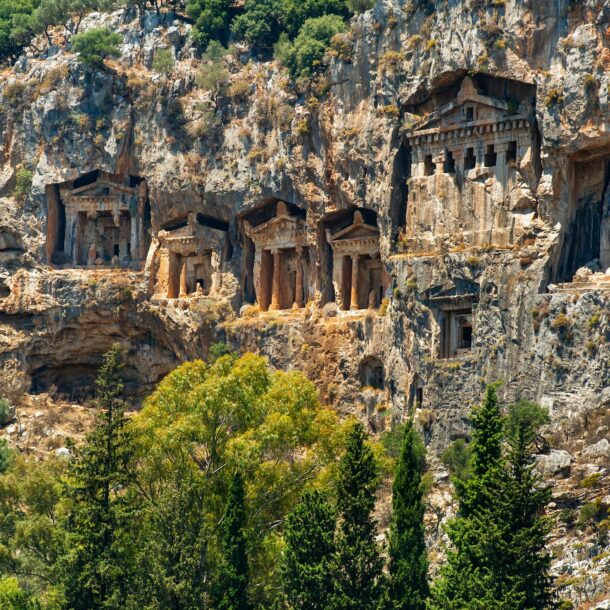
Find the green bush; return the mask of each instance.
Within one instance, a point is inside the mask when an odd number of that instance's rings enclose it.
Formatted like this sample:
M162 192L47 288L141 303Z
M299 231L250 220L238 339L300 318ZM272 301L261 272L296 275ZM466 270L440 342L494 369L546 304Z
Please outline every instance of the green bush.
M3 578L0 582L0 607L3 610L39 610L40 606L37 602L32 600L28 594L22 590L16 578Z
M229 80L229 74L225 68L222 59L226 51L217 41L211 41L203 57L203 63L199 72L195 77L195 82L196 86L207 91L217 92L221 92L227 87Z
M381 437L381 442L388 456L397 459L399 456L403 445L406 423L399 423L384 432ZM418 434L415 449L423 462L425 459L426 450Z
M228 0L190 0L187 4L187 12L194 22L194 27L192 33L193 39L199 47L205 50L212 39L218 41L226 45L230 32L230 10L232 3Z
M550 422L548 410L534 402L526 400L522 400L509 406L509 412L505 422L507 436L512 438L521 425L525 425L534 437L540 427Z
M13 416L13 411L8 400L4 399L0 399L0 426L4 426L10 422Z
M347 4L351 12L358 14L362 13L372 8L375 4L375 0L347 0Z
M9 446L7 439L0 439L0 474L5 474L13 460L13 452Z
M22 199L30 192L32 184L33 177L33 173L30 169L24 168L19 168L16 172L16 182L15 186L14 193L17 198Z
M173 54L171 49L158 49L155 54L152 65L152 69L159 74L169 75L173 72L175 64Z
M338 33L346 31L347 27L343 19L337 15L326 15L321 17L309 19L305 22L294 42L290 42L287 37L283 35L278 42L275 49L276 56L288 69L293 77L304 76L311 76L316 69L320 67L323 58L332 38Z
M598 498L593 501L585 504L581 507L580 513L577 524L580 529L586 529L590 524L594 526L605 520L608 516L608 507L602 502L601 498Z
M243 14L237 17L232 25L232 29L236 36L258 49L271 49L283 33L291 40L295 38L306 21L310 19L332 14L344 17L348 17L348 8L345 0L246 0Z
M94 67L102 67L105 58L110 57L118 58L122 55L119 46L123 40L120 34L111 32L106 28L95 28L73 37L73 50L79 54L79 60L86 65Z
M471 448L464 438L459 438L449 445L441 455L441 461L457 479L462 480L468 479L470 475Z

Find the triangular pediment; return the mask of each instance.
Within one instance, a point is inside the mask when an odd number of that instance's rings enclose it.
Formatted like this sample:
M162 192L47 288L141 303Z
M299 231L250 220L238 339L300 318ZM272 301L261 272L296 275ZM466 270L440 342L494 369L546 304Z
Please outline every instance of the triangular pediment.
M299 226L303 222L299 219L294 217L284 216L280 217L275 217L266 222L252 228L251 233L256 234L273 231L275 232L289 229L293 229Z
M379 229L375 226L369 224L365 222L361 211L356 211L354 214L354 219L352 224L336 233L329 238L330 242L335 243L342 241L357 239L370 238L379 237Z
M484 117L484 120L501 119L508 114L509 107L507 102L496 98L484 95L478 91L473 80L466 76L455 99L434 111L421 123L417 125L416 131L425 130L440 127L444 124L463 123L465 119L464 106L473 106L474 116Z
M379 236L379 230L373 226L365 224L361 224L359 225L351 225L332 236L331 241L334 242L355 239L377 237Z
M121 185L111 181L101 179L90 184L72 190L71 195L75 197L116 196L123 194L131 194L134 189L125 185Z

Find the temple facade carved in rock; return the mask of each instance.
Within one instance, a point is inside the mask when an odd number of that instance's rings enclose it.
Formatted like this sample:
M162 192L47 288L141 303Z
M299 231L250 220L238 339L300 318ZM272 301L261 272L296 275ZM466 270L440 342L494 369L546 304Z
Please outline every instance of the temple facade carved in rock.
M348 226L333 233L330 229L326 229L326 238L332 249L332 277L335 293L335 298L339 307L344 310L355 310L378 307L383 299L389 283L389 278L386 273L380 257L379 240L379 230L376 226L366 223L361 211L355 211L353 215L353 222Z
M214 219L207 221L202 215L191 212L186 219L182 219L158 231L156 248L150 266L151 280L154 296L172 299L186 297L190 295L217 296L221 292L223 266L226 261L229 247L226 223Z
M478 246L490 245L506 247L515 243L534 217L536 203L529 187L523 180L522 175L535 176L539 164L534 117L533 102L528 84L500 79L478 81L466 75L458 86L410 108L422 117L408 133L411 163L404 233L402 237L403 247L413 254L435 252L446 242L450 245Z
M311 279L305 218L296 214L283 200L266 204L267 209L274 208L271 217L255 225L246 215L243 220L244 232L254 245L253 276L254 291L261 311L301 308L308 302Z
M105 172L95 171L68 182L47 187L48 214L47 235L47 258L50 263L91 266L109 264L138 267L145 261L150 241L150 208L146 181L138 178L116 175Z

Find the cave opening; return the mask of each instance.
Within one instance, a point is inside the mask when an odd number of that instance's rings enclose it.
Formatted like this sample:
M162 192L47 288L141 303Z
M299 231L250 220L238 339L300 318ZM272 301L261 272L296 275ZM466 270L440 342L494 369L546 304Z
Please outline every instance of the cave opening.
M610 156L606 150L606 154L583 160L576 160L570 164L569 174L570 178L570 218L565 227L561 241L561 246L554 270L550 273L551 281L559 283L571 282L576 271L586 265L593 271L605 271L610 265L610 193L608 188L610 183Z
M385 378L383 365L380 359L374 356L369 356L360 363L360 369L359 374L362 387L371 387L378 390L383 390L385 386Z

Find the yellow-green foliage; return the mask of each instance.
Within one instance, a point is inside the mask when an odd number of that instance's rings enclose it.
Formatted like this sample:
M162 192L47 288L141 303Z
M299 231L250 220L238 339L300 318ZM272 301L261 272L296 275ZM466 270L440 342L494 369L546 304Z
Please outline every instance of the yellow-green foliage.
M551 322L551 327L557 330L568 329L571 325L571 321L569 317L564 313L559 313Z
M600 317L599 313L594 313L589 319L587 324L589 329L591 330L599 326L600 322Z
M395 71L397 67L401 64L404 59L404 57L402 53L395 51L387 51L380 57L379 64L382 70L388 72Z
M383 106L378 109L384 114L395 117L398 117L400 113L399 110L398 106L395 104L391 104Z
M231 471L238 466L247 482L247 494L254 552L253 567L260 574L270 574L274 569L274 555L268 550L275 534L274 526L298 500L305 484L322 485L333 473L345 439L346 424L341 425L334 411L320 404L315 386L300 372L272 371L263 357L247 354L240 358L233 355L222 356L211 365L199 360L183 364L167 376L145 402L143 408L133 419L143 481L149 482L151 494L163 487L165 477L171 477L174 469L188 467L206 491L206 510L210 512L210 526L217 524L223 511L222 490Z
M556 88L551 88L548 92L545 98L545 105L550 108L556 105L562 104L564 100L564 97L561 91Z

